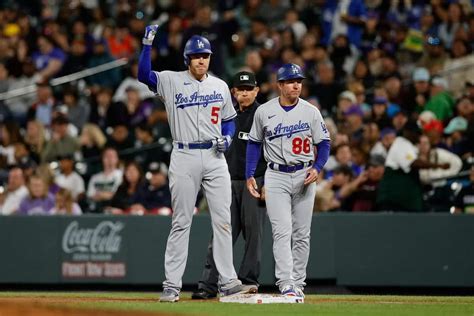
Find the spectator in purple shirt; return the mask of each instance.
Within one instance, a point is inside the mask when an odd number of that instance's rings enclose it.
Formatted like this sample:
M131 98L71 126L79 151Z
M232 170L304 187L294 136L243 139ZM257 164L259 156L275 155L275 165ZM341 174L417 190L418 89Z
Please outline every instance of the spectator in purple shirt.
M39 50L32 53L32 58L37 70L40 77L39 81L46 81L55 76L61 69L67 57L64 51L54 45L53 39L45 35L42 35L38 37L37 43Z
M141 97L137 88L131 86L126 89L126 95L127 97L124 103L127 112L123 114L127 119L130 126L134 127L148 123L148 118L151 114L153 110L153 103L148 100L143 100Z
M32 175L28 181L28 185L29 195L23 199L19 206L18 213L25 215L49 215L51 210L55 204L54 196L48 192L48 187L46 181L41 177L37 175Z

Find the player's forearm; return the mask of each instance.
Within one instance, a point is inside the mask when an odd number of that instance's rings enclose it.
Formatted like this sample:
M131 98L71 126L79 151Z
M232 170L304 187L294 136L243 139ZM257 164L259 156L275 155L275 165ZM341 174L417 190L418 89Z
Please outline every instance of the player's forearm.
M151 70L151 46L147 45L143 45L143 47L139 57L138 78L139 81L147 85L151 90L155 91L157 84L157 77Z
M222 121L221 126L221 131L222 137L218 138L217 140L216 147L217 151L222 153L227 151L231 145L232 141L232 138L235 132L235 125L233 119L226 121Z
M232 139L235 133L235 123L233 119L232 120L226 121L222 121L221 131L223 136L229 136L231 140Z
M330 141L328 140L322 140L321 142L316 145L317 151L317 156L313 166L318 172L321 172L329 157L330 151Z
M262 144L260 143L249 140L247 145L246 156L246 179L247 179L254 176L257 165L260 158L261 152L261 148Z

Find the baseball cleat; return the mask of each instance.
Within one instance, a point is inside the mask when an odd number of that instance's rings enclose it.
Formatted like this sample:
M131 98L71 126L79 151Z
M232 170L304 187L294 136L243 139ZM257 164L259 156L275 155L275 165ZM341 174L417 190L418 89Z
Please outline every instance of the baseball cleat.
M243 290L246 291L243 293L254 294L258 293L258 286L253 284L250 284L246 285L242 285Z
M284 296L289 296L294 297L298 296L293 286L291 285L286 285L281 291L281 295Z
M296 287L295 285L294 290L298 297L300 297L304 298L305 296L303 287L297 286Z
M237 285L229 289L225 290L220 289L219 293L221 297L226 296L237 294L244 294L248 293L247 291L242 284L237 284Z
M198 289L198 290L192 293L192 299L197 300L201 300L212 299L217 297L217 295L218 294L209 292L203 289Z
M179 300L179 294L176 290L169 288L165 288L162 293L160 297L160 302L178 302Z

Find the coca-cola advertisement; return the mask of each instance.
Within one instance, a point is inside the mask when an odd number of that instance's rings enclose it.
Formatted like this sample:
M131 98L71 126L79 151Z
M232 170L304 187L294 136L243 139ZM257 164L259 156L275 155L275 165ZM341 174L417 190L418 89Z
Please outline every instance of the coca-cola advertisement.
M66 279L87 279L126 278L126 273L125 252L123 240L122 238L125 226L125 222L107 220L95 221L90 224L86 224L86 222L74 220L68 223L63 233L61 245L62 245L62 277Z

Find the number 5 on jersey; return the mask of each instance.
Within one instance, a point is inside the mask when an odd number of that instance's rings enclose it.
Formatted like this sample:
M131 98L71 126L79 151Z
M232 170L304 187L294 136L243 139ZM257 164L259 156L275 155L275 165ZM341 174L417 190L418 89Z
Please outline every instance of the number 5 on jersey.
M295 137L292 141L292 150L294 154L299 154L302 152L306 154L310 153L311 140L308 138L303 139L299 137Z
M219 122L219 115L220 107L212 107L211 112L211 123L216 124Z

